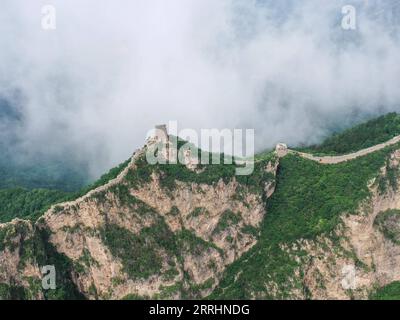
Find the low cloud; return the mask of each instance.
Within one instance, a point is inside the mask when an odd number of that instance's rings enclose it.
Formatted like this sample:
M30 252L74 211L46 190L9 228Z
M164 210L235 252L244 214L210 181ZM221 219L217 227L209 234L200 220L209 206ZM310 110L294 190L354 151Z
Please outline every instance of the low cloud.
M318 142L330 131L378 114L400 109L400 50L397 15L399 7L395 1L345 1L309 0L303 1L173 0L119 1L97 0L42 1L2 0L0 15L0 97L15 106L21 114L21 121L17 128L2 123L0 128L3 138L13 129L18 137L20 154L47 153L60 157L65 153L73 154L77 159L90 162L93 175L97 175L109 167L127 158L134 149L140 147L148 130L157 124L177 119L181 128L255 128L258 150L270 147L280 140L293 145ZM341 28L341 7L347 3L357 8L357 29L349 32ZM41 26L41 8L49 3L57 9L57 30L43 30Z

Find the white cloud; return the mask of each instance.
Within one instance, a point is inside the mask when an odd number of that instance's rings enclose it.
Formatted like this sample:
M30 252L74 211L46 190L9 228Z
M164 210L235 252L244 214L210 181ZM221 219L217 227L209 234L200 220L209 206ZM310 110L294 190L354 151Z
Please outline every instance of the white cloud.
M400 46L391 21L373 20L364 15L363 1L353 1L360 15L357 32L341 30L341 6L351 1L329 1L313 0L301 1L173 0L147 0L123 1L93 0L43 1L3 0L0 16L0 95L6 96L18 89L22 94L25 125L19 133L28 148L59 153L73 150L84 159L90 159L96 174L127 157L131 151L141 145L147 131L155 124L178 120L182 128L227 128L242 127L255 128L258 148L268 147L279 141L294 144L317 141L333 126L340 126L371 114L399 109L400 95L397 85L400 81ZM50 3L57 9L57 30L47 32L41 28L41 7ZM383 1L380 5L390 5L393 1Z

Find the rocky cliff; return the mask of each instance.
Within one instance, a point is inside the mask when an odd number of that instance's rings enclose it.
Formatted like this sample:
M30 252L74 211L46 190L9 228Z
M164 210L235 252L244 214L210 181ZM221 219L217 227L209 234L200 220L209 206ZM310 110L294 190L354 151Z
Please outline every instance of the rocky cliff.
M334 235L337 241L333 241L331 237L320 237L314 241L298 241L297 250L306 250L307 256L305 264L306 270L304 280L310 298L327 299L367 299L374 290L400 280L400 243L397 238L400 234L400 207L400 191L398 187L400 167L400 150L395 150L389 154L386 164L382 167L378 176L369 182L370 196L360 203L357 214L349 214L343 213L341 217L342 223L334 230Z
M281 158L272 152L256 160L254 173L249 176L235 176L235 165L186 166L182 165L149 165L144 158L145 149L137 151L117 177L72 201L56 204L36 221L16 219L8 223L0 224L0 297L11 299L78 299L201 298L336 299L369 299L377 289L400 281L400 145L395 143L371 154L337 164L325 164L290 153ZM44 289L42 283L44 266L54 266L56 271L56 289Z
M136 152L127 166L117 178L73 201L57 204L50 209L36 222L17 220L0 225L0 296L7 298L39 299L46 298L73 299L77 298L100 299L144 298L189 298L206 296L217 286L225 268L253 246L257 240L260 225L266 213L265 201L273 192L278 161L272 154L270 159L257 164L255 172L251 177L235 177L233 165L211 165L196 171L181 165L148 165L144 158L145 148ZM56 269L56 290L43 290L41 268L46 265L54 265Z

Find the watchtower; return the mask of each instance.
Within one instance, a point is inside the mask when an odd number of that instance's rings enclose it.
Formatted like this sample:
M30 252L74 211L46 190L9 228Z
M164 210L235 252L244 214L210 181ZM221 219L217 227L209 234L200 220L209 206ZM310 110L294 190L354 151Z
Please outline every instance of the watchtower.
M155 138L157 141L167 143L169 139L168 131L167 130L167 126L164 124L160 125L156 125L155 128Z
M287 155L288 153L288 148L286 144L282 143L278 143L276 146L276 147L275 151L278 156L279 157L283 157Z

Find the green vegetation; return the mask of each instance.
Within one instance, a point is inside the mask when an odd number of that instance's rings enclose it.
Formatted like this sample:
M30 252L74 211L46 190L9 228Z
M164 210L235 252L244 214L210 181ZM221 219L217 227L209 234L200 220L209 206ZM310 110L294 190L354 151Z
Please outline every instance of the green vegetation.
M53 189L68 192L73 192L83 187L89 180L87 166L82 165L75 161L62 161L50 159L34 159L21 164L16 155L5 155L0 143L0 189L25 188L29 190L34 189Z
M6 225L0 229L0 251L2 251L6 248L8 248L11 252L13 251L18 247L19 243L17 238L19 235L22 239L22 240L28 237L29 229L29 227L27 223L23 222L19 223L7 225Z
M178 207L174 206L172 206L170 212L166 213L168 214L166 215L177 216L180 214L180 211Z
M375 181L382 193L389 188L397 191L398 170L391 167L387 155L400 145L396 145L351 161L334 165L322 165L291 154L281 160L276 183L276 191L268 201L264 198L268 213L262 223L261 231L246 224L240 231L259 237L258 243L238 260L228 267L221 282L209 298L237 299L252 298L289 298L292 289L297 289L307 294L307 289L299 278L294 276L296 270L308 259L303 251L289 252L285 249L300 240L314 240L321 235L328 236L334 243L338 243L334 231L341 223L341 214L355 214L361 202L370 196L368 182L377 177L380 168L386 165L386 174ZM193 172L181 164L149 166L143 157L138 160L136 169L130 169L123 183L113 186L110 190L124 206L131 208L130 212L151 218L154 224L144 228L137 234L117 225L106 223L100 231L101 239L115 257L119 258L127 275L133 279L146 279L163 271L164 279L171 280L179 274L176 263L182 263L182 254L188 252L197 256L209 249L216 249L222 256L224 252L213 243L199 238L192 231L184 229L174 234L155 210L130 194L130 188L140 188L151 179L153 172L160 176L160 182L165 191L170 192L176 187L177 182L214 185L222 180L227 183L235 179L240 183L235 200L243 200L242 192L247 189L264 197L264 183L274 179L273 175L264 171L267 161L274 160L273 153L263 153L255 164L254 174L247 176L235 176L235 164L199 165L199 172ZM57 290L44 292L46 299L78 299L83 298L71 279L75 273L85 272L87 266L97 263L86 250L78 261L74 262L64 255L59 253L48 240L49 234L44 230L28 230L26 223L0 229L0 250L20 248L21 267L34 258L40 265L52 264L56 266L58 281ZM75 193L41 189L33 190L19 188L0 190L0 222L5 222L17 217L37 219L50 205L79 197L114 178L129 164L127 160L89 186ZM389 114L329 138L319 146L313 146L306 150L315 153L340 154L354 151L386 141L400 133L400 115ZM388 210L378 215L374 224L389 239L400 245L400 210ZM203 284L183 289L181 283L165 288L161 296L171 296L179 290L183 295L192 296L199 290L208 289L213 286L213 278ZM218 233L240 222L240 215L229 210L224 212L213 232ZM29 297L33 294L16 285L0 284L0 297ZM378 290L370 296L375 298L400 296L400 283L396 282ZM205 208L196 208L188 217L194 218L206 213ZM18 233L22 236L23 244L19 246L13 240ZM100 200L107 201L107 192L93 195ZM161 252L166 252L168 266L164 270ZM173 207L168 215L179 215L178 207ZM91 293L97 295L93 286ZM32 282L32 291L37 286ZM140 298L135 295L126 298ZM185 274L185 282L189 276Z
M94 266L99 267L100 265L98 261L92 257L91 253L90 252L87 248L84 248L81 256L78 260L78 264L79 263L83 265L85 269L90 268L90 266Z
M162 266L161 263L161 257L157 255L155 248L156 244L152 241L148 241L143 235L136 235L128 230L115 225L106 225L101 231L103 242L109 247L112 254L121 259L124 269L128 276L134 279L139 278L147 279L150 276L160 272Z
M397 166L392 166L390 163L390 159L387 159L386 162L385 174L383 174L379 177L377 182L378 184L378 189L380 193L381 194L385 193L388 189L389 188L390 188L395 191L398 189L398 181L397 183L400 174L399 169Z
M176 268L172 267L163 273L163 280L168 281L170 281L174 279L179 275L179 271Z
M226 210L221 216L216 226L213 231L213 234L217 234L221 232L226 230L228 228L233 225L237 225L241 220L241 215L237 214L230 210Z
M74 262L64 254L57 251L53 244L49 242L49 231L45 229L36 229L34 238L32 240L34 251L33 249L34 256L39 266L54 265L56 270L56 279L57 285L55 290L42 290L46 300L81 300L85 298L79 291L72 279L73 274L77 271L74 270Z
M143 217L147 216L150 217L156 215L155 210L148 205L131 194L129 190L127 185L123 184L113 185L109 190L119 199L121 205L130 207L131 211ZM105 194L100 194L100 200L105 201ZM174 208L170 209L175 213ZM99 195L96 195L97 198Z
M261 192L260 186L262 182L274 179L273 175L265 171L265 161L274 160L273 152L264 156L265 160L262 162L256 162L254 171L251 175L245 176L236 176L236 169L239 166L234 162L231 164L224 164L224 154L220 154L220 164L198 165L198 173L189 169L184 165L179 163L166 165L162 164L150 165L147 163L144 155L137 160L136 164L137 168L134 170L130 170L127 176L127 180L132 187L138 188L151 180L152 173L155 173L162 178L160 180L161 185L167 192L176 188L176 181L184 182L188 183L195 182L199 184L204 184L213 185L217 183L221 180L226 183L230 182L234 177L241 184L250 188L252 192ZM210 162L212 154L203 152L208 155ZM178 144L184 144L185 142L180 140ZM203 151L197 149L199 154Z
M184 251L197 256L202 254L208 249L214 249L218 251L222 255L224 254L222 250L213 243L208 241L203 240L202 238L198 237L192 232L186 229L184 229L179 232L176 235L177 248Z
M334 165L321 165L315 162L291 155L282 159L278 177L277 189L268 204L269 211L265 224L274 225L274 233L278 241L291 241L301 238L313 238L317 235L330 232L340 223L339 216L343 212L355 213L358 208L360 201L368 197L370 193L367 186L368 181L377 176L380 168L385 164L387 149L355 160Z
M174 235L169 229L164 220L160 217L154 225L142 229L139 234L134 234L130 231L113 224L107 224L100 231L103 242L108 246L113 255L121 259L125 271L131 278L136 279L140 278L145 279L160 272L162 267L162 262L161 258L157 252L159 250L165 250L171 258L176 252L176 248Z
M166 165L160 164L152 165L148 165L144 157L137 160L137 169L130 171L126 179L135 187L140 187L142 184L150 181L151 174L155 172L163 178L160 180L162 187L168 190L173 190L176 186L176 180L184 182L193 182L209 184L213 184L217 182L221 179L228 182L235 174L235 165L205 165L201 174L188 169L184 164L170 164Z
M195 208L187 217L187 219L198 218L200 216L209 214L208 213L208 212L205 208L199 207Z
M370 295L370 299L373 300L400 300L400 281L395 281L383 287L378 289Z
M66 197L67 193L61 191L40 189L30 190L19 188L13 189L0 190L0 222L8 222L15 218L23 218L34 219L41 215L50 205L59 201Z
M133 294L129 294L127 295L120 300L148 300L149 298L150 297L145 297Z
M129 169L127 175L126 174L126 179L130 184L133 187L138 188L143 185L143 184L151 181L152 168L153 166L148 165L144 156L137 158L135 163L137 167L133 170L134 169Z
M204 290L211 289L215 282L215 279L213 278L209 278L204 282L200 284L193 284L190 286L190 290L195 293L197 293Z
M37 189L32 190L20 188L8 189L0 190L0 223L10 221L15 218L29 219L33 221L40 217L51 205L62 202L75 199L85 194L91 190L100 186L117 177L120 172L127 166L130 160L127 161L112 169L98 180L89 186L77 192L66 192L57 190Z
M2 251L7 247L10 251L19 250L20 259L18 268L23 269L27 262L36 263L40 266L50 265L54 265L57 271L56 279L57 283L57 290L43 290L44 297L47 299L83 299L84 297L80 294L72 280L73 264L71 260L63 254L59 253L49 241L49 233L43 229L29 229L29 222L20 222L0 229L0 251ZM0 284L0 297L10 297L13 299L29 299L37 296L42 289L37 279L31 278L27 279L30 286L24 289L14 285L5 286Z
M13 284L11 285L3 283L0 283L0 300L24 300L27 298L26 293L24 287Z
M169 260L166 262L172 267L163 275L167 277L174 277L177 273L173 257L175 256L179 260L181 257L182 250L198 256L208 248L213 248L217 250L222 254L221 250L212 243L204 240L196 236L189 230L183 230L175 234L170 230L161 216L157 216L155 222L152 226L143 228L138 235L126 229L114 224L106 224L100 231L102 240L110 250L113 255L121 259L125 272L133 279L146 279L155 274L160 274L162 267L162 262L161 257L158 252L162 250L168 254Z
M41 280L37 278L30 277L26 279L30 286L26 288L18 284L13 280L11 280L11 283L0 283L0 300L33 300L38 298L41 291Z
M336 240L332 231L341 223L340 217L342 213L355 213L361 201L370 195L367 183L379 173L379 169L385 165L386 156L394 147L389 147L383 150L355 160L335 165L323 165L292 155L281 159L280 168L278 173L276 191L266 204L268 213L262 223L260 239L256 245L238 260L228 267L220 284L209 298L240 299L253 297L266 298L288 298L293 288L306 291L301 281L293 276L295 269L300 266L302 262L296 262L283 248L284 244L290 245L300 239L315 239L318 235L325 234ZM267 290L271 284L277 285L275 292ZM306 258L303 252L297 252L300 259Z
M251 235L255 237L257 237L259 235L259 231L256 227L249 225L244 225L241 229L241 231L242 233Z
M375 219L374 224L384 235L388 239L394 243L400 245L400 210L392 209L379 213Z
M111 180L115 179L128 165L130 161L130 159L127 160L116 167L112 168L109 172L101 176L98 180L86 187L75 193L74 193L68 197L70 201L71 200L78 198L86 194L90 191L107 183Z
M1 129L0 150L0 189L9 189L22 188L30 190L33 189L53 189L71 192L82 188L89 180L87 164L79 161L74 152L65 152L64 154L54 155L38 152L36 152L34 145L30 145L27 151L24 141L21 140L18 133L20 128L24 126L24 118L19 107L16 106L14 101L10 101L0 96L0 125ZM42 150L42 146L36 146Z
M393 113L388 114L359 125L338 134L333 135L320 144L312 146L308 148L303 148L304 151L316 154L344 154L356 151L382 143L400 134L400 115Z
M151 298L155 299L172 299L174 295L178 294L176 293L184 292L185 290L182 282L177 282L176 284L168 286L160 286L160 293Z

